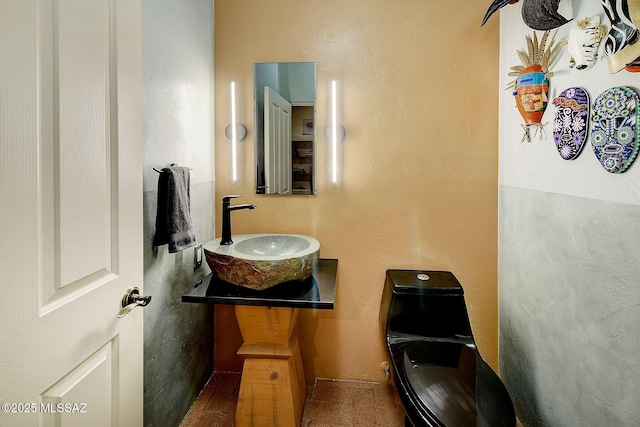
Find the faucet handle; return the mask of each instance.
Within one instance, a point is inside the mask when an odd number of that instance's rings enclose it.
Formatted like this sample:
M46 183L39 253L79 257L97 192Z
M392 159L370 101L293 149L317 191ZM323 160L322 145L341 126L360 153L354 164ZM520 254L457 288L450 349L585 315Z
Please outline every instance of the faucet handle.
M243 197L240 195L227 195L222 197L223 201L224 202L228 202L233 198L238 198Z

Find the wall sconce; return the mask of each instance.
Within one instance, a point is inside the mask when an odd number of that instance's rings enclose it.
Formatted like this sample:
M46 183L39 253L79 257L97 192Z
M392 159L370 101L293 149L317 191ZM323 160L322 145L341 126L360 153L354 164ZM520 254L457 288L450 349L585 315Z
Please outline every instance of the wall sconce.
M231 87L230 91L231 95L231 123L226 126L225 131L225 136L231 141L232 147L232 180L237 181L237 142L245 139L247 135L247 129L245 125L237 122L236 115L236 99L235 82L231 82Z
M332 175L332 182L336 183L337 181L338 158L337 153L337 144L346 138L346 129L342 124L338 123L337 116L337 95L336 82L335 80L331 82L331 123L325 126L324 131L325 138L331 141L332 149L332 165L331 169Z

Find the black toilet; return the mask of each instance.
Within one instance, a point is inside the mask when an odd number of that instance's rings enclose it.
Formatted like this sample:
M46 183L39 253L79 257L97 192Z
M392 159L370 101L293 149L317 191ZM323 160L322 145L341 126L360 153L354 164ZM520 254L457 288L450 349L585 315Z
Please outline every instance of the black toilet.
M465 304L463 288L451 272L406 270L387 270L380 312L380 321L392 367L395 383L406 414L406 425L459 427L468 426L496 427L516 425L515 413L511 399L504 385L495 373L483 359L476 348Z

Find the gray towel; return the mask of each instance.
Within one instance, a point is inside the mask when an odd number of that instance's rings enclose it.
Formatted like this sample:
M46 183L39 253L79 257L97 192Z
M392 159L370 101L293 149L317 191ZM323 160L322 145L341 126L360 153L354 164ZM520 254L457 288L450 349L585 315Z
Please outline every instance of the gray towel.
M167 244L169 253L173 253L183 250L196 244L196 237L192 230L192 223L190 211L190 179L189 168L173 165L161 170L158 182L158 196L156 222L156 228L153 243L154 247Z

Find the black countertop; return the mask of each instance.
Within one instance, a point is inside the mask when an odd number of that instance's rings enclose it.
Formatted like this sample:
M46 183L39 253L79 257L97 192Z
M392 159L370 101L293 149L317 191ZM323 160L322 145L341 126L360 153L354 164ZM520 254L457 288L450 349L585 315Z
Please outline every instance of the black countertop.
M302 308L327 309L333 309L334 305L337 277L337 259L320 259L317 266L314 270L311 277L301 282L295 281L282 283L266 290L258 291L231 284L221 280L211 273L182 296L182 302L195 303L264 306Z

